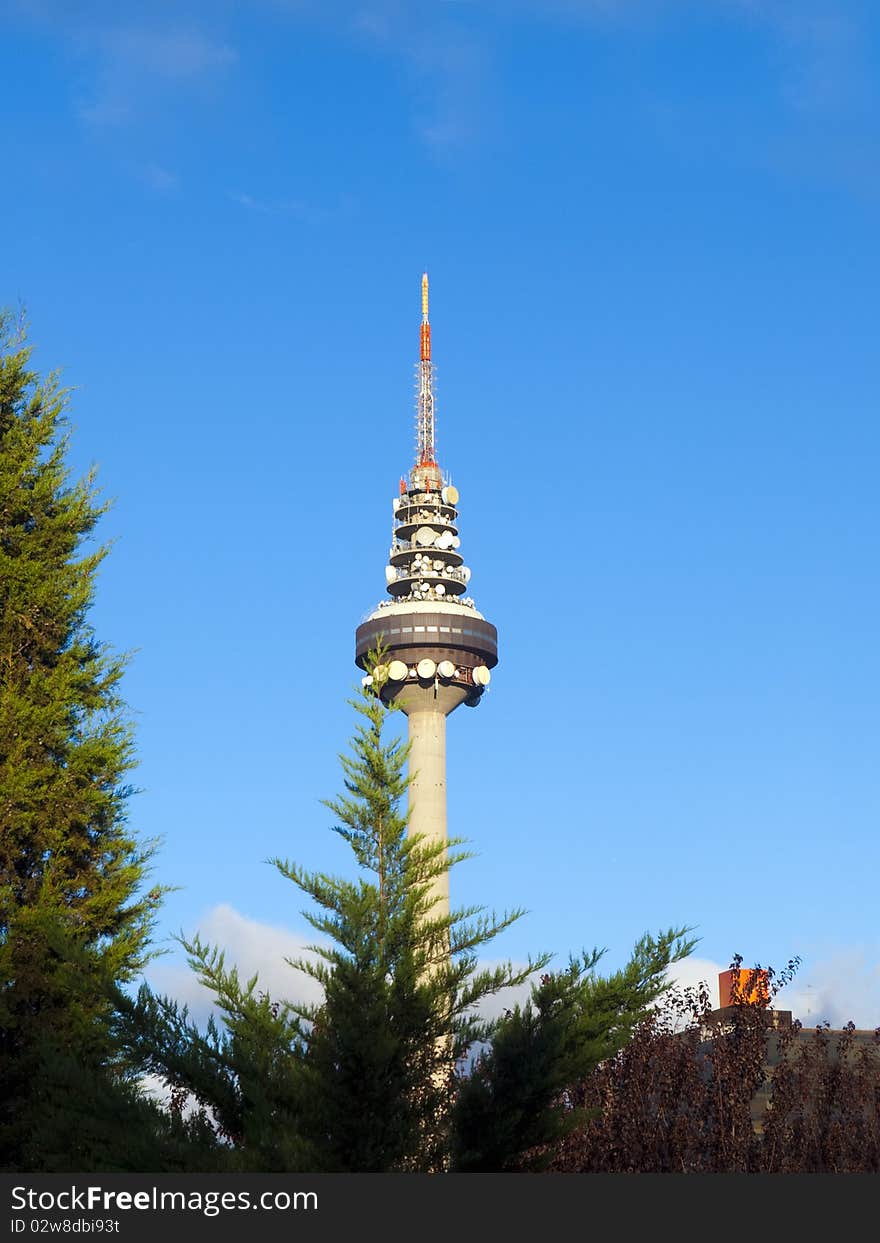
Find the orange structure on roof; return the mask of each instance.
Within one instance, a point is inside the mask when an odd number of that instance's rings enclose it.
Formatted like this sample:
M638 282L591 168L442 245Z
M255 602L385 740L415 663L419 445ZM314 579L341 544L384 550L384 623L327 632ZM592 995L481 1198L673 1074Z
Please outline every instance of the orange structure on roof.
M741 1004L768 1006L770 997L768 972L763 969L732 969L719 973L720 1008Z

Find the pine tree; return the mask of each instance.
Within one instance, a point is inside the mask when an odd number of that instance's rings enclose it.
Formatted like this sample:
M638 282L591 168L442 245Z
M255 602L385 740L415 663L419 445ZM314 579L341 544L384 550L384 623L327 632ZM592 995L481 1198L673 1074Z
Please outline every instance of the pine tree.
M409 836L401 803L410 780L402 774L407 751L397 738L386 743L382 734L391 709L368 689L353 704L361 720L353 740L353 756L342 758L346 794L326 804L338 819L337 832L351 845L361 874L356 882L309 873L283 860L273 861L319 908L306 916L323 939L312 947L318 960L299 960L296 965L323 985L324 1002L296 1009L304 1030L309 1032L307 1062L326 1167L349 1171L438 1170L446 1164L457 1067L476 1041L487 1039L492 1026L478 1015L479 1003L503 988L519 985L549 961L546 955L518 970L509 963L480 970L476 952L522 915L522 910L488 916L482 907L459 909L445 915L434 909L433 884L438 875L468 858L456 838L446 847ZM373 673L384 667L381 652L373 653Z
M130 980L142 966L160 890L141 891L152 847L138 842L126 826L127 774L134 764L132 732L118 691L125 661L98 642L86 620L94 593L96 573L108 549L86 543L106 506L97 499L94 471L72 484L64 461L68 444L64 415L69 396L54 373L43 380L34 372L23 332L6 313L0 319L0 1164L5 1168L85 1168L105 1145L88 1140L85 1110L73 1131L62 1124L58 1111L77 1108L69 1096L71 1077L62 1067L77 1066L76 1077L102 1074L112 1065L111 1010L105 982ZM71 1153L68 1140L76 1130L82 1150Z
M186 1090L217 1119L219 1137L234 1147L236 1168L368 1172L445 1168L457 1064L476 1041L488 1039L492 1026L476 1012L481 1000L505 987L519 985L548 962L545 955L517 969L510 964L479 969L476 952L523 913L516 909L497 918L473 907L442 915L432 908L431 888L435 878L467 857L454 840L451 852L409 836L401 803L409 782L403 771L408 749L397 740L386 741L382 732L392 710L368 689L352 702L359 718L350 756L342 756L345 794L326 803L339 822L334 828L352 848L357 871L354 880L306 871L282 858L270 861L315 904L304 913L321 938L311 949L315 956L290 962L322 985L323 1001L313 1005L275 1001L260 993L256 976L243 984L218 951L198 940L183 941L193 967L214 996L224 1024L201 1034L180 1007L143 989L129 1016L130 1047L176 1090Z
M155 995L145 983L134 1000L122 990L116 989L120 1039L142 1074L158 1076L170 1089L179 1114L190 1108L188 1133L190 1169L263 1172L310 1171L319 1167L304 1124L304 1045L298 1023L286 1005L257 990L257 976L242 983L235 967L226 967L223 953L196 937L182 942L200 982L213 994L217 1017L211 1016L204 1032L190 1019L187 1008L168 998Z

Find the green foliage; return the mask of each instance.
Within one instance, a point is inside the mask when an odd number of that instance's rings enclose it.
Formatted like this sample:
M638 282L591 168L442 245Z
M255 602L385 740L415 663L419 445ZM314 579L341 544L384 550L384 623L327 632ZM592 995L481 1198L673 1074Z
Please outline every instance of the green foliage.
M466 854L409 835L401 803L409 783L403 771L408 749L396 739L386 742L382 730L392 709L367 690L353 704L359 719L350 756L341 756L345 793L326 803L338 820L335 830L351 847L355 864L354 879L307 871L284 859L271 860L277 870L313 901L305 916L320 936L308 956L290 963L320 984L323 999L315 1004L274 1002L258 991L256 977L244 983L224 963L222 954L198 940L184 943L199 978L212 993L221 1017L203 1035L177 1006L144 990L124 1015L127 1045L143 1065L179 1091L187 1091L216 1122L217 1136L232 1168L260 1170L390 1171L442 1169L447 1161L455 1064L477 1039L487 1039L492 1026L474 1012L479 1001L502 988L519 984L547 962L545 955L517 970L510 963L489 969L478 969L477 951L521 914L488 915L479 907L445 913L435 904L434 882Z
M125 663L97 641L86 621L97 570L108 549L83 547L106 506L97 502L93 471L77 483L68 481L63 413L69 397L54 374L42 381L30 366L31 350L7 313L0 316L0 966L0 1164L8 1168L39 1168L40 1156L30 1139L45 1124L52 1069L74 1056L82 1070L98 1071L113 1056L104 979L130 980L142 966L160 889L140 892L152 847L139 844L126 827L127 773L133 765L132 733L117 689ZM88 965L74 964L65 946L84 950ZM67 1097L59 1090L56 1105Z
M213 997L218 1014L202 1032L181 1006L142 987L134 1000L124 988L142 968L161 889L141 890L153 847L139 843L126 826L127 775L134 762L132 733L118 689L125 661L97 641L86 620L105 548L88 545L102 512L92 473L72 483L65 465L64 411L69 397L53 375L43 381L30 367L30 349L6 315L0 326L0 1166L23 1170L418 1170L515 1168L572 1124L566 1089L622 1046L663 988L663 970L692 947L683 930L640 941L627 968L604 980L595 973L598 951L542 977L530 1000L495 1024L478 1013L483 1000L544 970L548 957L481 970L479 951L523 913L489 914L481 906L449 911L437 900L438 884L468 853L409 834L404 810L406 746L383 735L392 707L376 695L383 652L373 653L374 686L352 701L359 718L350 755L341 757L345 792L327 804L354 859L353 877L335 877L277 858L273 865L312 902L305 915L319 936L309 956L290 963L322 989L317 1004L273 1001L197 937L183 941L191 966ZM139 1080L149 1072L172 1089L170 1110L144 1097ZM470 1073L458 1070L478 1043L485 1049Z
M184 1118L178 1109L170 1112L144 1094L142 1085L116 1063L90 1055L82 1048L62 1049L50 1036L36 1044L39 1078L32 1086L32 1098L26 1106L27 1133L20 1151L19 1167L28 1171L60 1172L81 1171L128 1172L165 1170L175 1172L214 1167L209 1162L214 1143L213 1129L205 1130L203 1116Z
M307 872L283 860L274 861L279 870L313 900L318 909L306 916L323 939L311 947L316 956L293 964L323 985L323 1002L297 1008L308 1047L308 1066L325 1168L364 1171L443 1168L449 1145L449 1102L453 1092L456 1063L478 1039L486 1039L492 1026L475 1012L479 1002L500 989L522 983L531 972L546 965L546 956L517 970L509 963L490 969L478 969L477 951L522 914L518 910L496 917L476 907L445 912L436 900L436 881L467 856L454 838L450 849L409 834L400 804L409 783L403 772L407 749L397 739L385 743L382 730L392 708L368 690L352 704L361 719L352 743L353 756L342 758L346 794L327 804L339 820L335 830L351 845L360 873L355 882ZM382 651L372 654L372 668L382 668Z
M152 993L144 984L134 1002L120 991L117 996L121 1040L142 1072L156 1075L171 1089L177 1105L195 1104L195 1111L189 1115L190 1169L273 1172L313 1169L317 1163L303 1132L303 1047L298 1026L285 1005L272 1002L265 993L257 992L257 976L243 983L235 968L226 968L223 954L197 938L183 941L191 966L204 986L213 994L220 1021L210 1017L204 1034L190 1019L186 1007Z
M437 880L466 856L455 839L451 850L409 833L401 805L409 784L403 770L408 748L383 734L393 707L367 689L352 704L359 718L349 754L341 757L345 792L326 803L336 818L335 830L352 849L355 868L346 878L308 871L282 858L270 862L312 902L305 914L318 936L308 953L289 964L320 985L320 1002L274 1002L224 964L223 954L198 940L184 941L191 965L213 996L219 1014L203 1034L174 1003L142 989L136 1003L120 998L129 1047L142 1066L197 1102L205 1125L214 1120L214 1168L362 1172L515 1169L537 1164L535 1149L563 1136L580 1118L569 1106L568 1089L623 1046L666 987L665 969L693 948L684 928L641 938L625 968L605 978L595 971L602 951L590 953L534 984L530 1000L494 1022L479 1016L480 1003L505 987L520 986L547 966L546 954L522 967L479 968L478 951L522 912L488 916L481 907L448 911L437 899ZM482 1044L483 1052L469 1070L466 1060ZM374 687L383 656L373 653Z
M477 1060L470 1075L461 1082L455 1109L455 1169L469 1172L494 1172L539 1166L549 1159L540 1148L557 1140L584 1119L572 1106L567 1092L597 1065L621 1049L667 987L666 967L690 953L695 943L686 937L690 929L680 928L641 938L625 968L605 978L594 971L604 951L595 950L571 961L564 971L545 974L532 989L531 1000L509 1012L497 1027L490 1046Z

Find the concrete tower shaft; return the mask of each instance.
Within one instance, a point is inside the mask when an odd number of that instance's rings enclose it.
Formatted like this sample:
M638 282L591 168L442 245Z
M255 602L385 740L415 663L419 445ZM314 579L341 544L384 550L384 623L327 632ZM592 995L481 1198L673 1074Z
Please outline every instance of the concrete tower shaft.
M458 491L444 476L436 460L430 326L427 274L422 277L422 313L417 411L416 462L392 502L393 518L392 541L385 573L388 600L383 601L356 630L356 664L366 671L368 655L381 643L386 652L381 691L383 699L396 702L407 716L410 748L409 833L447 843L446 782L446 719L461 703L476 707L489 683L491 670L498 662L497 629L478 612L467 592L471 571L464 565L458 528ZM448 877L444 874L436 885L436 914L448 913Z

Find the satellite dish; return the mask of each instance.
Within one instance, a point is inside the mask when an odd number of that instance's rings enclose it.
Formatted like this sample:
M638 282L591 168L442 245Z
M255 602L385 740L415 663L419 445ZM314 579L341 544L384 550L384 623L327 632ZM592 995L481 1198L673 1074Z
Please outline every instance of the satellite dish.
M449 549L451 547L452 537L449 531L443 531L436 541L436 547L445 550Z
M397 574L396 568L390 565L386 565L385 570L386 583L389 585L396 580Z
M445 586L441 583L436 586L435 590L437 595L441 596L445 594Z
M444 562L438 559L433 562L433 568L437 571L442 571L444 567Z
M390 681L400 682L406 680L408 669L405 663L399 660L392 660L388 667L388 677Z
M468 583L471 575L470 567L464 566L461 569L462 578L465 583Z
M459 492L454 486L450 485L443 488L441 492L441 497L444 503L451 506L455 506L459 499Z
M474 683L479 686L484 687L489 684L491 677L489 669L484 665L480 665L475 668L472 673Z
M461 542L459 536L453 536L451 542L451 546L457 550L460 546Z
M392 505L393 513L396 514L400 507L401 502L400 497L395 497L392 501Z
M367 687L373 684L373 679L371 675L366 675L361 679L361 683L363 687Z
M417 671L418 677L422 680L430 680L435 676L436 668L435 662L429 658L424 658L417 664Z
M430 527L420 527L416 532L415 538L417 543L423 546L427 546L433 544L436 538L435 532Z
M437 670L441 678L446 679L453 679L455 672L455 666L450 660L444 660L439 663Z

